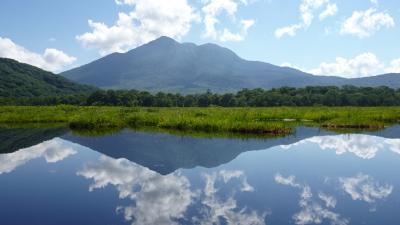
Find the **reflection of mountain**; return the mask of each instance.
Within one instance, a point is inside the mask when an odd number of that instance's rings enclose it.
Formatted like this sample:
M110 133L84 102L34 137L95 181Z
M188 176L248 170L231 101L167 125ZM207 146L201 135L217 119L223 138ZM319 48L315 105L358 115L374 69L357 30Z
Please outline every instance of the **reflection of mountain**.
M1 142L0 153L10 153L19 149L29 147L53 138L59 136L63 139L85 146L106 155L117 159L124 158L148 168L161 174L169 174L180 168L192 168L198 166L212 168L229 162L242 153L248 151L262 149L266 149L277 146L296 144L303 140L325 144L324 146L335 146L345 148L346 152L359 146L366 146L359 140L371 139L371 141L375 140L373 137L367 138L371 135L389 138L400 138L400 126L395 126L382 131L360 135L356 135L349 137L346 135L335 135L331 132L320 130L317 128L299 127L294 135L283 137L268 139L251 139L207 138L184 137L158 133L133 132L135 131L125 130L120 133L103 137L83 137L75 136L70 133L66 134L66 130L61 128L45 129L6 129L0 130L0 140ZM390 149L395 152L400 151L398 145L397 139L389 139L382 141L391 145ZM369 152L362 151L359 155L376 155ZM349 143L353 148L349 148L345 143ZM374 142L367 142L375 146ZM360 151L351 151L355 153ZM336 151L340 153L344 151Z
M11 153L23 148L25 148L36 145L43 142L65 134L67 131L63 128L37 128L33 129L0 129L0 154L5 153Z
M205 138L183 137L157 133L133 132L135 131L125 130L121 133L105 137L95 138L79 137L68 134L62 137L62 138L90 148L108 156L115 158L124 158L148 168L161 174L169 174L180 168L192 168L198 166L210 168L218 166L229 162L235 158L240 154L247 151L271 148L276 146L293 144L314 137L321 137L334 135L335 133L314 128L308 127L299 127L294 135L283 137L268 139L250 139L246 140L240 139L218 138ZM367 134L388 138L400 137L400 126L396 126L374 133Z
M134 132L129 130L125 130L121 133L105 137L95 138L79 137L68 134L61 138L71 141L90 148L97 151L114 158L125 158L131 161L146 167L161 174L168 174L180 168L192 168L197 166L201 166L209 168L218 166L228 162L237 157L240 153L251 150L272 148L271 147L291 144L316 135L330 134L315 128L311 128L299 127L295 135L270 139L252 139L246 140L240 139L218 138L205 138L183 137L157 133Z

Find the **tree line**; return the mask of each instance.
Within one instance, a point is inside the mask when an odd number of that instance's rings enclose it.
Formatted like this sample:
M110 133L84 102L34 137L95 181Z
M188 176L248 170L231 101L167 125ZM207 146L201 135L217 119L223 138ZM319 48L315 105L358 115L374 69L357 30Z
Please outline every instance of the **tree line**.
M57 105L61 104L91 106L127 106L132 107L136 106L153 107L207 107L211 106L232 107L263 107L286 106L400 106L400 89L394 89L387 87L365 87L345 86L341 87L327 86L314 86L312 87L296 88L288 87L276 88L268 90L260 89L244 89L235 93L230 93L220 94L209 91L199 94L188 94L186 95L160 92L156 93L134 90L98 90L90 94L69 95L49 97L14 98L10 97L0 97L0 105Z

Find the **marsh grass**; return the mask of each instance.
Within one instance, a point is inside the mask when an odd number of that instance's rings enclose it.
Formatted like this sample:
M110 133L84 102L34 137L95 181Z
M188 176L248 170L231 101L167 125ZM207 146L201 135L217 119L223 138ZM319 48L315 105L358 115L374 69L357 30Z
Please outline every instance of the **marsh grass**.
M379 129L391 124L400 123L400 107L288 107L266 108L220 108L216 107L206 108L139 108L117 107L89 107L67 106L31 107L9 107L0 107L0 124L8 124L24 126L28 124L62 124L78 132L96 133L113 132L128 127L137 129L142 128L184 133L196 132L200 134L215 133L252 134L268 136L284 135L293 132L293 127L301 125L325 127L331 129Z

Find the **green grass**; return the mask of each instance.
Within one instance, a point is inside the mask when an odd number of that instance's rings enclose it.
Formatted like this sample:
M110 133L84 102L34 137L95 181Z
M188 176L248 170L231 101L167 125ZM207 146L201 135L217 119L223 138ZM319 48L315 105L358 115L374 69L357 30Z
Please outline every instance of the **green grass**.
M0 108L0 124L6 125L21 126L25 124L64 124L76 132L116 130L128 127L133 128L143 128L166 131L179 132L226 133L268 135L283 135L291 133L294 127L299 125L318 126L333 129L379 129L391 124L400 123L400 107L290 107L263 108L146 108L108 107L51 106L47 107L19 107L9 106Z

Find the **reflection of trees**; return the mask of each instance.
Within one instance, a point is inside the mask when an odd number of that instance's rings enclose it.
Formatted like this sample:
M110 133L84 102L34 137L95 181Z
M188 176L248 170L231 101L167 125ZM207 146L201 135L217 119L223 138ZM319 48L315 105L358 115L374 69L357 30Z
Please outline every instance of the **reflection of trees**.
M0 129L0 153L11 153L18 150L23 148L27 148L31 146L36 145L44 141L50 140L54 138L62 135L66 133L66 128L35 128L33 129Z

